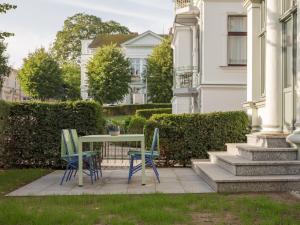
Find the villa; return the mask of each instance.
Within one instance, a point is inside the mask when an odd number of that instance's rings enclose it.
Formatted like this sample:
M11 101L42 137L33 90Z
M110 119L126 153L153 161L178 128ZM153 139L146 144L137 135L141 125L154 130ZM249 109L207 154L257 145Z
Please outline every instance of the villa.
M130 59L132 67L132 80L130 86L130 92L124 99L121 103L124 104L145 104L147 101L147 85L144 77L146 70L147 58L152 52L153 48L161 43L163 39L163 35L159 35L151 31L147 31L139 35L137 33L129 34L104 35L100 35L93 40L83 40L82 43L81 66L81 95L84 100L89 99L88 90L88 78L86 69L86 65L91 58L95 52L97 48L101 48L103 46L111 43L115 44L122 49L126 57Z
M174 50L174 87L172 104L174 114L201 112L202 113L217 111L222 111L241 110L243 104L246 100L247 68L247 14L245 9L242 4L242 0L228 0L224 1L202 0L175 0L175 18L173 28L173 41L172 46Z
M252 123L252 133L247 136L247 144L227 144L227 152L210 152L210 162L193 161L194 167L198 174L202 177L217 190L221 192L258 191L291 191L300 189L300 163L299 159L300 139L300 93L299 89L300 71L299 55L300 25L299 17L296 16L300 6L300 1L286 0L275 1L271 0L244 0L244 6L247 10L247 32L248 36L247 43L248 47L247 64L247 102L243 105L247 110ZM297 147L291 147L290 143L294 143Z

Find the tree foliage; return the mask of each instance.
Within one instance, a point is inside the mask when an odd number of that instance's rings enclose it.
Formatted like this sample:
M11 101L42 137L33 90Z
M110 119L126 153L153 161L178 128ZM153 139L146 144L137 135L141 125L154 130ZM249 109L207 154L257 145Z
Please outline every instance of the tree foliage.
M161 44L153 49L153 52L148 59L147 70L148 95L151 101L155 103L166 103L170 102L172 97L173 75L172 69L173 67L173 55L171 47L171 39L166 37Z
M1 3L0 6L0 14L4 13L4 14L8 11L12 9L14 9L18 7L15 5L5 3ZM13 35L12 33L4 32L0 32L0 40L3 40L5 38Z
M76 100L80 99L80 84L81 80L80 71L80 67L78 64L72 63L65 63L67 64L63 64L61 68L62 72L62 76L64 84L64 98L70 100Z
M62 86L63 82L61 76L61 70L58 64L49 53L46 52L44 48L41 48L32 53L26 58L24 60L23 66L19 72L18 75L22 88L27 95L35 99L39 99L43 100L50 99L57 99L61 97L62 93Z
M88 73L89 79L89 88L91 97L98 101L102 103L114 103L123 99L128 92L130 87L129 84L131 80L131 69L129 60L125 58L121 50L114 45L110 45L102 47L98 50L87 66Z
M6 52L6 47L4 43L0 42L0 91L1 89L4 77L8 76L10 72L10 67L8 65L8 58L5 52Z
M60 64L70 61L77 62L80 55L81 49L81 40L87 39L91 39L95 38L98 34L113 34L122 33L126 34L130 33L129 28L125 27L114 21L102 22L101 18L91 15L79 13L66 19L64 23L63 29L56 34L56 38L53 44L51 52Z

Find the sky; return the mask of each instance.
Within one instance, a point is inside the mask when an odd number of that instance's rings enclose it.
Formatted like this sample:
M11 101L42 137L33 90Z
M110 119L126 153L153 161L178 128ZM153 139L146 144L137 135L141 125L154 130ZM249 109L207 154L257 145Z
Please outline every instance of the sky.
M23 62L23 58L36 49L40 47L48 48L55 39L56 32L62 29L63 23L66 18L80 12L94 15L99 17L103 20L114 20L128 27L131 31L141 33L148 30L151 30L157 33L168 33L169 29L172 25L173 19L173 0L0 0L0 3L6 2L7 3L16 4L19 8L10 11L6 14L0 14L0 31L14 32L15 36L5 39L8 46L7 52L8 52L10 65L15 68L19 68Z

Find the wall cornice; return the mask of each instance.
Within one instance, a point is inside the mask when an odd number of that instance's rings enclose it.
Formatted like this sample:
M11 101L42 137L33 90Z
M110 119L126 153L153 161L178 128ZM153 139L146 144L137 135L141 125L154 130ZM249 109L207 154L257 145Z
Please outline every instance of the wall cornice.
M250 5L255 4L261 4L261 0L244 0L243 6L245 7L243 8L248 8Z

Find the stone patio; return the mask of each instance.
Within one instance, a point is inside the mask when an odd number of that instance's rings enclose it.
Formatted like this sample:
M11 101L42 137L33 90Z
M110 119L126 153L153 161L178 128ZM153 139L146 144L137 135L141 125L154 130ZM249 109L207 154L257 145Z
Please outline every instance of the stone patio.
M131 183L127 184L128 169L107 170L103 170L103 177L97 181L92 185L88 177L84 176L84 187L77 187L77 177L69 182L65 183L61 186L59 184L61 176L62 178L63 171L56 171L10 193L6 196L38 196L61 195L85 195L93 194L97 195L112 194L138 194L161 193L205 193L214 192L208 184L203 180L190 168L159 168L161 183L157 183L153 171L149 169L146 170L147 178L147 185L143 186L141 184L141 174L136 174L132 179Z

